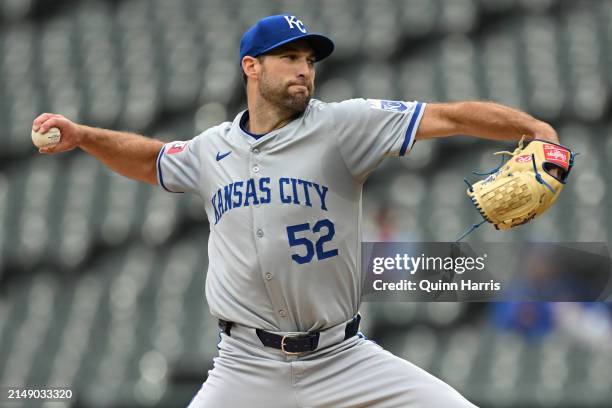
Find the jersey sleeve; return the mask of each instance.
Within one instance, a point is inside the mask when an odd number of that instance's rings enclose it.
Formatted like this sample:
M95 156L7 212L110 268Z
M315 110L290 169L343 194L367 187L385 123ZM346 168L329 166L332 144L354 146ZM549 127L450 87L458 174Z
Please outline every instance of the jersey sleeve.
M160 151L157 160L157 170L158 182L166 191L175 193L190 192L198 192L200 168L199 144L201 139L199 135L190 141L176 141L165 144Z
M393 156L404 156L411 150L419 124L423 114L426 104L421 102L392 101L371 99L351 99L333 105L334 129L341 154L349 170L355 178L361 179L366 177L380 162L383 158Z

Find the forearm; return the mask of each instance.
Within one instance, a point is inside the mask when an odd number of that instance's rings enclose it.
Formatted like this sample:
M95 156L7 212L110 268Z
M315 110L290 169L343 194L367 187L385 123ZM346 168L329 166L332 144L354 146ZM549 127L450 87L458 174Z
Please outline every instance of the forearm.
M420 128L422 138L441 137L456 135L467 135L496 140L519 140L524 134L528 139L537 138L559 143L558 135L554 129L548 124L535 118L528 114L509 107L490 102L473 102L469 101L447 104L433 104L427 106ZM429 115L429 120L425 115Z
M157 184L156 160L163 143L157 140L145 137L132 133L95 128L80 125L78 147L96 158L112 170L129 178L153 184Z
M457 105L454 119L457 123L461 134L467 134L490 139L503 140L514 140L525 135L530 138L538 138L558 142L558 138L554 129L548 124L535 118L528 114L515 109L494 103L488 102L464 102Z
M43 113L33 121L32 130L43 134L55 126L59 129L61 136L59 143L53 146L40 148L39 152L43 154L55 154L72 150L78 147L96 158L114 171L122 175L139 181L143 181L152 184L158 184L156 162L159 151L164 146L162 142L131 133L114 131L90 127L75 123L61 115L50 113Z

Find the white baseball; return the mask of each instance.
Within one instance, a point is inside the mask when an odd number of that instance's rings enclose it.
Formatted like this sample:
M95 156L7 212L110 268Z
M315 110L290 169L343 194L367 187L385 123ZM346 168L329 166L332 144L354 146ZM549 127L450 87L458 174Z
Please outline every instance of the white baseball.
M46 133L42 133L36 132L32 129L31 137L34 145L39 148L50 148L56 146L60 142L61 134L59 129L55 127L49 129Z

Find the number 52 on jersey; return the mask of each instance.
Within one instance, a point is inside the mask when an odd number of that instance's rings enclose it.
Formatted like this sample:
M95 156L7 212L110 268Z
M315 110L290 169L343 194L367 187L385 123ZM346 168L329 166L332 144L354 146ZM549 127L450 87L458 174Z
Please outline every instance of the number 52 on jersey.
M296 251L291 256L292 260L299 264L310 263L315 256L318 261L333 257L338 255L338 249L332 249L328 247L332 244L324 245L332 241L335 234L335 228L333 223L328 219L321 219L312 226L308 223L287 226L287 230L288 240L290 247L295 247ZM305 231L311 231L316 234L321 233L322 235L314 242L305 236Z

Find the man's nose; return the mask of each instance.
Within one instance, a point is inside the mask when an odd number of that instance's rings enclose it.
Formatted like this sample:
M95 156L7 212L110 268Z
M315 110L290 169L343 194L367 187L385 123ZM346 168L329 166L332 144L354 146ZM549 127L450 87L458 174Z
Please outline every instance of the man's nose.
M302 59L298 62L297 67L297 72L298 76L305 77L303 78L309 79L311 75L311 69L310 65L306 59Z

